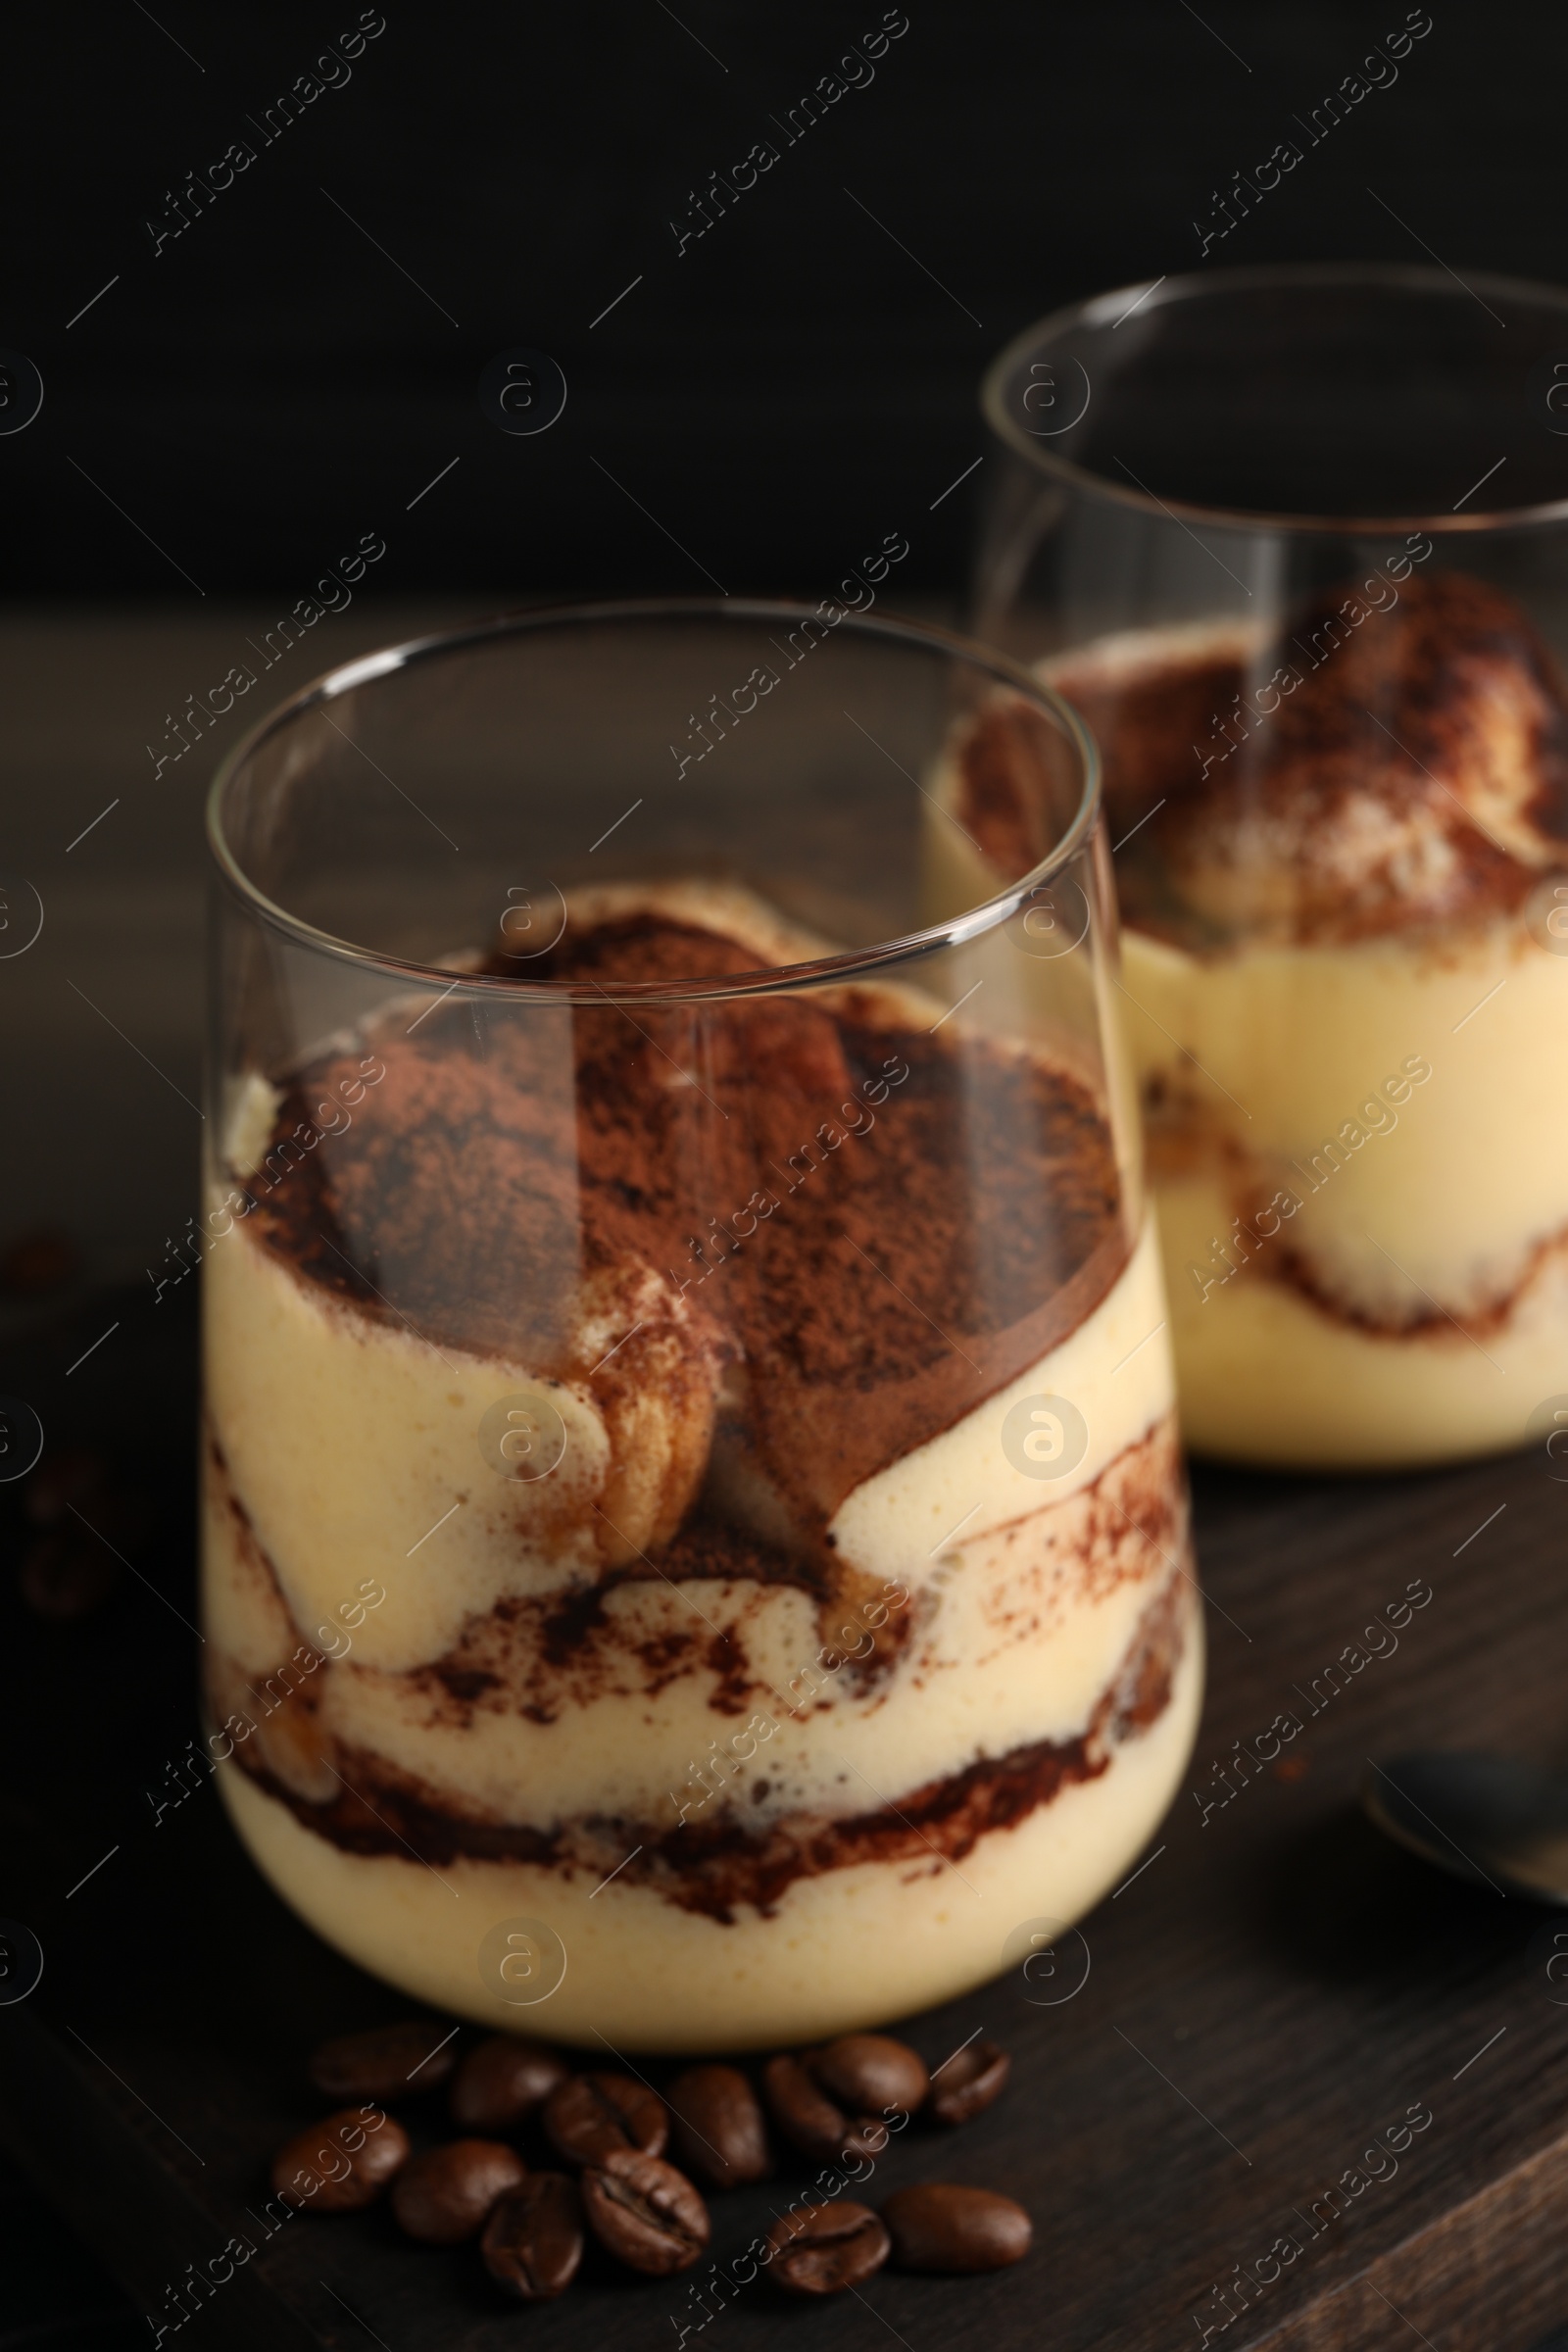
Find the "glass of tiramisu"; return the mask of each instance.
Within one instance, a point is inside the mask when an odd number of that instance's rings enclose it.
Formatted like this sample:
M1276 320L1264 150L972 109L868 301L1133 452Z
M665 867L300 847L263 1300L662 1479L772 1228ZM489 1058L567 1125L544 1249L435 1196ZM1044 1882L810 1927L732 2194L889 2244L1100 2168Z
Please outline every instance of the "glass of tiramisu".
M418 1996L492 2026L670 2051L804 2040L906 2013L999 1973L1043 1921L1068 1924L1126 1871L1169 1801L1195 1733L1202 1656L1158 1256L1143 1204L1136 1099L1121 1056L1117 947L1093 746L1065 703L1005 660L874 613L891 545L814 607L727 602L552 610L388 651L334 672L276 712L223 765L211 801L217 894L205 1219L205 1672L209 1744L235 1828L278 1891L335 1946ZM979 737L995 787L1031 813L1040 855L931 922L932 814L952 761Z
M1568 1392L1568 302L1556 290L1420 268L1237 270L1127 288L1046 319L1000 354L983 386L994 445L976 628L1061 691L1097 733L1124 936L1120 993L1141 1092L1171 1310L1184 1434L1200 1449L1259 1464L1350 1468L1422 1464L1524 1445ZM987 760L983 733L950 767L931 825L938 917L1029 870L1041 846L1030 812Z

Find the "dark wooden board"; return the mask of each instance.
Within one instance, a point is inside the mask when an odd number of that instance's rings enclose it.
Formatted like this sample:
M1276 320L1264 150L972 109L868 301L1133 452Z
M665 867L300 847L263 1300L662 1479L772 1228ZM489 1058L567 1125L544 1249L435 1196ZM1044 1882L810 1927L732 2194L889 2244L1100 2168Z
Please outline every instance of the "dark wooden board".
M1568 1758L1568 1491L1524 1456L1413 1479L1309 1482L1200 1470L1196 1477L1210 1648L1209 1695L1196 1759L1147 1867L1082 1925L1091 1966L1074 1997L1043 2007L1015 1976L911 2023L908 2034L933 2063L981 2027L1014 2050L1015 2078L1002 2105L956 2136L911 2126L871 2187L945 2177L1005 2186L1035 2215L1037 2249L1019 2270L976 2282L879 2276L863 2297L807 2311L785 2306L760 2279L709 2321L734 2348L883 2343L1130 2351L1212 2342L1350 2351L1427 2339L1444 2352L1520 2352L1568 2315L1568 2016L1545 1973L1554 1917L1442 1878L1375 1837L1354 1802L1367 1754L1446 1741ZM11 2150L151 2312L171 2318L165 2289L237 2235L260 2248L177 2339L236 2351L383 2344L392 2352L486 2352L527 2335L552 2351L711 2342L685 2282L635 2282L596 2270L561 2304L520 2314L492 2295L471 2253L426 2253L399 2240L384 2211L339 2223L301 2217L265 2241L257 2227L271 2149L318 2110L300 2063L318 2036L405 2012L406 2004L321 1946L270 1894L228 1833L210 1786L152 1822L194 1723L193 1576L185 1496L194 1383L190 1327L128 1298L112 1367L95 1386L71 1381L73 1424L128 1453L165 1498L141 1567L81 1626L42 1628L0 1575L4 1676L1 1911L40 1936L47 1968L31 1998L0 2010L0 2128ZM100 1298L0 1366L0 1391L26 1377L57 1429L70 1354L112 1319ZM1432 1600L1309 1719L1304 1691L1414 1580ZM1305 1723L1281 1759L1203 1819L1215 1766L1288 1709ZM715 2252L728 2261L807 2177L714 2201ZM1290 2232L1302 2250L1222 2329L1213 2290ZM1381 2180L1365 2180L1364 2152L1414 2104L1432 2116ZM1309 2235L1313 2204L1353 2167L1365 2183ZM1063 1988L1083 1971L1077 1944L1062 1949Z

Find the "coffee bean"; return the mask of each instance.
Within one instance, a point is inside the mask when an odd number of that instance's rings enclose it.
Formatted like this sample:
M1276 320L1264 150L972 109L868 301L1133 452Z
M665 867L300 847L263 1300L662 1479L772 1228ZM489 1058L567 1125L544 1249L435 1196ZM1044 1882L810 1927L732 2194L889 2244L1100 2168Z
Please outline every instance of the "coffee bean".
M578 2268L584 2245L582 2203L576 2182L562 2174L531 2173L518 2188L503 2196L490 2215L481 2239L481 2256L495 2283L524 2301L556 2297L568 2286Z
M532 2114L569 2074L564 2060L547 2045L509 2035L498 2035L482 2042L462 2059L451 2083L450 2106L454 2121L466 2130L486 2132L508 2129Z
M809 2070L820 2084L849 2111L858 2114L884 2113L889 2110L915 2111L925 2099L930 2082L925 2066L913 2049L891 2037L875 2034L845 2035L809 2058Z
M611 2152L634 2152L657 2158L664 2150L670 2122L663 2101L637 2080L611 2073L598 2072L566 2079L550 2095L544 2107L544 2126L558 2152L568 2161L583 2165L602 2163Z
M1009 2197L986 2189L955 2184L921 2184L898 2190L886 2200L881 2212L892 2240L895 2262L903 2269L921 2272L975 2273L1004 2268L1021 2259L1030 2249L1033 2229L1026 2211Z
M658 2157L624 2149L612 2152L583 2175L583 2196L588 2222L603 2245L626 2266L652 2276L664 2276L689 2268L700 2259L708 2245L711 2228L704 2200L687 2177Z
M799 2151L820 2161L878 2156L886 2147L889 2135L886 2123L872 2118L850 2119L828 2096L801 2060L785 2055L770 2059L763 2068L762 2084L767 2106L785 2138Z
M762 2072L763 2092L773 2118L790 2144L805 2154L825 2158L836 2155L847 2120L798 2060L785 2054L767 2060Z
M765 2179L771 2169L763 2116L749 2081L738 2069L720 2065L703 2065L684 2071L667 2092L676 2150L687 2167L714 2187L725 2188Z
M409 2157L411 2142L400 2125L373 2105L339 2110L290 2139L274 2158L271 2173L272 2187L286 2202L301 2209L328 2213L358 2211L373 2203Z
M941 2124L956 2127L989 2107L998 2098L1007 2080L1011 2063L1009 2055L995 2041L983 2039L972 2042L942 2066L932 2080L930 2111Z
M444 2081L454 2065L456 2053L450 2037L441 2048L442 2034L438 2022L414 2020L333 2039L318 2046L309 2061L310 2080L324 2094L341 2099L389 2101L428 2090Z
M424 2243L447 2245L461 2243L478 2234L496 2201L523 2181L527 2168L512 2148L494 2140L466 2138L429 2149L411 2158L397 2175L390 2200L396 2221L409 2235Z
M875 2212L858 2203L842 2201L788 2211L769 2233L770 2276L783 2290L802 2295L827 2295L861 2283L883 2266L890 2249L889 2232Z

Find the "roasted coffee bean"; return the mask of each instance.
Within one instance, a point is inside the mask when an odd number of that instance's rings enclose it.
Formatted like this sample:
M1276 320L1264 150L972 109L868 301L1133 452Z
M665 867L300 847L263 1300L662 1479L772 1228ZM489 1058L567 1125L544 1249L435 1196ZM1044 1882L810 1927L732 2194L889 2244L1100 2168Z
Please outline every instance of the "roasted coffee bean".
M802 2061L786 2055L768 2060L762 2072L763 2092L768 2108L785 2138L802 2153L821 2161L878 2156L886 2147L889 2135L886 2122L871 2118L851 2119L833 2102Z
M431 2089L447 2079L457 2055L450 2037L444 2044L438 2023L415 2020L331 2039L318 2047L309 2061L310 2080L324 2094L342 2099L389 2101Z
M882 2267L890 2251L889 2231L873 2211L858 2202L842 2201L788 2211L769 2233L769 2275L782 2289L801 2295L827 2295L861 2283Z
M611 2152L635 2152L658 2158L662 2153L668 2137L669 2116L662 2098L633 2078L598 2072L564 2080L550 2095L544 2107L544 2126L558 2152L568 2161L582 2165L602 2163Z
M819 2083L848 2111L858 2115L879 2114L892 2110L914 2111L923 2103L930 2084L925 2065L910 2047L891 2037L877 2034L853 2034L841 2037L808 2059L809 2070Z
M286 2202L304 2210L328 2213L358 2211L374 2202L410 2156L410 2140L400 2125L372 2104L337 2111L289 2140L272 2161L272 2187Z
M667 2095L675 2147L684 2164L714 2187L725 2188L761 2180L769 2174L771 2165L762 2111L747 2078L735 2068L719 2065L701 2065L685 2071L671 2086Z
M930 2112L944 2125L958 2126L992 2105L1006 2083L1011 2064L1009 2055L995 2041L983 2038L969 2044L942 2066L931 2081Z
M892 2240L895 2263L902 2269L921 2272L975 2273L1004 2268L1021 2259L1030 2249L1033 2229L1026 2211L1009 2197L989 2190L957 2184L920 2184L895 2191L880 2209Z
M836 2154L848 2121L798 2060L782 2054L767 2061L762 2072L762 2087L767 2106L784 2136L801 2152L825 2159Z
M587 2220L602 2244L618 2260L641 2273L663 2277L690 2267L701 2258L709 2242L711 2225L703 2198L686 2176L658 2157L622 2148L584 2172L582 2186Z
M447 2245L463 2242L478 2234L497 2200L524 2180L527 2168L512 2148L498 2141L467 2137L413 2155L397 2175L390 2197L395 2220L409 2235L424 2243Z
M503 2196L490 2215L481 2239L481 2257L496 2283L521 2300L542 2300L562 2294L578 2270L584 2243L582 2201L576 2182L562 2174L531 2173L518 2188Z
M479 2044L463 2058L452 2081L449 2103L454 2121L467 2131L485 2132L506 2130L531 2115L570 2072L562 2057L547 2045L509 2035L498 2035Z

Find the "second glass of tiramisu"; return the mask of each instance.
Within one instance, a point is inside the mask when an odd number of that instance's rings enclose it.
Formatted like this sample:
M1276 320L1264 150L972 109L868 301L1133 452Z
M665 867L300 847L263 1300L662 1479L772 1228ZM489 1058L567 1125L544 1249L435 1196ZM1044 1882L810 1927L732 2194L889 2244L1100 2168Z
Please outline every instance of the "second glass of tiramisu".
M1185 1434L1200 1449L1255 1463L1334 1468L1413 1465L1524 1445L1568 1399L1568 297L1551 289L1421 268L1222 270L1124 289L1046 319L999 356L983 391L995 440L976 625L1067 696L1099 736L1125 947L1121 996L1138 1069L1167 1276ZM938 913L1030 867L1040 839L1004 780L977 757L952 770L932 831Z
M631 2050L779 2045L896 2017L993 1976L1115 1886L1170 1801L1195 1733L1202 1657L1158 1257L1143 1205L1136 1105L1119 1046L1118 957L1092 744L1064 703L1005 661L873 611L905 544L893 535L813 608L727 602L547 612L378 655L328 676L270 719L224 765L211 804L217 888L205 1255L205 1673L210 1745L238 1834L285 1898L344 1952L427 2000L491 2024ZM930 922L930 824L952 763L970 760L1034 827L1040 854Z

